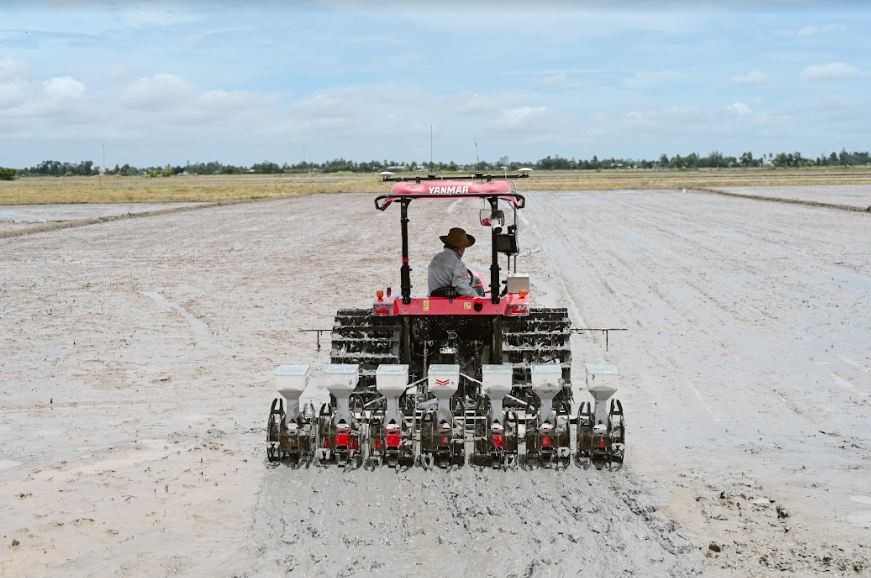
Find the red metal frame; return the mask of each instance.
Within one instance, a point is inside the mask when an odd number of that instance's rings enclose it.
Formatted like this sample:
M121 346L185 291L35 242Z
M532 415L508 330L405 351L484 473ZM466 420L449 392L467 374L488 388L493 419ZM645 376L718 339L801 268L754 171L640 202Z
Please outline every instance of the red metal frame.
M400 269L400 288L403 307L401 312L394 303L393 311L383 303L373 303L373 314L378 315L414 314L404 311L417 308L411 297L411 287L408 241L408 207L413 200L419 198L437 199L452 198L479 198L490 204L492 215L497 212L499 199L511 204L516 210L525 207L525 198L516 192L511 178L527 178L527 173L495 180L491 175L478 174L465 178L441 179L431 174L427 180L419 179L387 179L395 182L389 195L381 195L374 200L377 210L384 211L396 200L401 206L402 262ZM491 243L492 259L490 269L490 301L495 307L488 307L486 314L481 301L472 302L471 310L484 315L524 315L528 313L528 304L517 302L500 306L501 298L498 292L500 290L497 239L502 227L491 227ZM462 310L451 310L440 315L471 315L465 304Z
M494 304L489 298L481 297L458 297L451 299L444 297L434 297L412 298L409 303L403 303L402 298L386 298L376 299L373 303L373 314L381 316L523 316L528 315L530 301L528 295L510 294Z
M496 180L488 182L474 182L458 180L436 180L434 181L408 182L399 182L393 185L390 194L378 196L375 200L376 208L382 211L389 207L391 203L402 199L465 198L491 198L496 197L511 203L516 208L523 208L525 204L525 198L514 190L513 183L507 180Z

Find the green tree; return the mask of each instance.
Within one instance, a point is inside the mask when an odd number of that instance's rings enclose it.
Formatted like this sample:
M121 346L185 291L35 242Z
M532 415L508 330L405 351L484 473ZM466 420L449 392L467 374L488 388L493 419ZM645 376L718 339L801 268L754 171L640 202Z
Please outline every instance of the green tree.
M17 171L15 169L9 168L0 167L0 180L5 180L10 181L15 179Z
M255 173L266 174L277 174L283 172L281 166L274 162L268 161L264 161L260 163L255 163L251 168Z

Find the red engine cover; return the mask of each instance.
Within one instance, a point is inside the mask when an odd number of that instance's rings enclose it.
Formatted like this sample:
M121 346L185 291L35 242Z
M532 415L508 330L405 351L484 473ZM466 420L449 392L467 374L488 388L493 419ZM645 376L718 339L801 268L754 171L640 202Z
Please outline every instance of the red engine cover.
M492 442L494 447L500 450L504 448L504 439L502 434L492 434Z
M351 436L347 433L338 433L335 439L335 443L336 447L350 447L350 442Z
M388 433L386 436L386 444L389 449L397 449L400 445L401 441L401 437L399 433Z

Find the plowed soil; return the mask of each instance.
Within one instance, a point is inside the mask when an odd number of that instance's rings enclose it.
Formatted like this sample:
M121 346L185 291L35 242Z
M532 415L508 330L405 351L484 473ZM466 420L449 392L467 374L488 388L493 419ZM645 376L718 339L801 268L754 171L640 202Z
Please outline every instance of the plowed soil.
M210 208L0 239L0 575L143 576L168 575L344 575L687 576L871 574L871 216L863 213L688 192L531 192L521 220L521 269L531 274L537 304L568 307L574 326L627 328L611 334L608 352L599 331L573 337L575 397L583 400L583 363L605 361L618 365L628 430L627 464L622 470L498 471L467 467L456 471L297 469L265 463L264 426L273 391L271 374L278 363L305 362L315 365L314 400L325 395L316 378L329 356L303 328L330 328L336 307L367 306L375 289L399 285L399 211L375 212L370 194L316 196ZM424 291L427 261L450 226L462 226L480 239L464 259L474 269L487 270L489 243L477 220L478 202L445 200L411 204L413 291Z

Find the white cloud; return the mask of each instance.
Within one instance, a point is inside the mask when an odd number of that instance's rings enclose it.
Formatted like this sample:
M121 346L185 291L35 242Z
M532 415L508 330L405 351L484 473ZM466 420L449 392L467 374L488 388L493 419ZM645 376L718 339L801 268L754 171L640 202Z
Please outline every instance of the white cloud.
M7 79L15 79L21 77L27 69L27 65L23 61L10 57L0 57L0 81Z
M536 106L522 106L522 107L504 109L499 116L491 123L493 128L499 130L523 130L533 128L542 118L547 109L546 107Z
M859 75L859 70L851 65L841 62L831 62L833 63L812 65L804 69L800 75L801 79L808 81L825 81L849 79Z
M86 90L85 84L69 76L63 76L49 79L44 83L46 94L50 97L60 99L64 99L68 98L77 99L82 97Z
M678 125L684 127L694 126L704 123L707 117L704 111L697 106L677 105L671 105L659 109L637 110L631 111L623 115L621 125L625 128L632 130L660 130L670 125Z
M457 115L462 115L476 117L486 116L501 105L505 106L501 101L489 93L484 95L477 93L462 92L442 98L438 105L448 110L452 110Z
M769 80L769 75L758 70L754 70L744 75L737 75L731 78L731 81L736 84L763 84Z
M727 110L731 112L740 117L752 115L752 111L751 107L744 103L740 102L734 102L726 107Z
M121 97L122 104L129 107L144 110L164 110L173 108L185 102L189 102L196 96L196 92L188 83L178 76L170 73L161 73L137 80L123 90Z
M779 36L794 38L808 38L844 29L843 25L833 24L812 24L803 26L799 28L783 29L779 29L774 32Z
M25 102L28 98L30 90L30 83L20 79L15 79L8 81L0 81L0 110L9 109L14 108Z
M645 124L647 120L647 116L643 113L639 111L631 111L624 115L624 121L627 125L632 126L637 126Z
M176 112L172 120L181 124L223 124L232 123L241 119L250 119L254 116L262 117L262 113L273 114L280 103L279 99L273 95L247 91L210 90L200 94L186 107ZM252 129L260 130L256 122L252 120Z
M794 32L795 36L800 37L809 37L836 31L844 29L843 27L835 24L827 24L823 25L807 25Z

